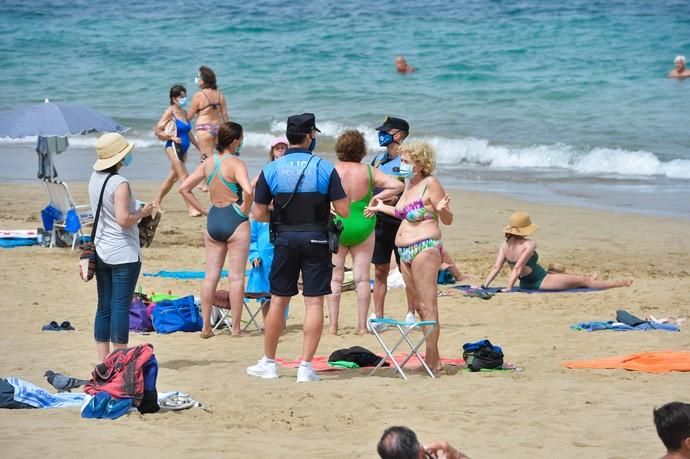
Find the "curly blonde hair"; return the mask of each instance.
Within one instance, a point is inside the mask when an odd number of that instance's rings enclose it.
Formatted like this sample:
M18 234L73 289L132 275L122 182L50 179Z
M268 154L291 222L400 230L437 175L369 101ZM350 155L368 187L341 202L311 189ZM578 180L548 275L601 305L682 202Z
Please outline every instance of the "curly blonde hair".
M436 163L435 152L431 144L424 142L414 142L402 146L400 154L407 153L413 163L418 165L422 168L420 172L422 176L430 176L435 169Z

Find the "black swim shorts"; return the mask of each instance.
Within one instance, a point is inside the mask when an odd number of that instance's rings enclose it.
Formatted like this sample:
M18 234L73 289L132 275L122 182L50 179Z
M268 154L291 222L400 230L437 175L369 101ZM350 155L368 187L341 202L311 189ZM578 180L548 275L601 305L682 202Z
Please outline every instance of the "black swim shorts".
M297 286L300 272L302 273L303 289L303 295L307 297L323 296L331 293L330 285L333 267L326 234L309 232L284 232L277 235L274 245L274 257L269 278L271 294L286 297L295 296L298 292Z
M372 263L376 265L379 264L386 264L390 263L391 253L394 253L397 262L400 263L399 255L395 245L395 241L396 235L401 223L400 221L391 217L385 217L377 216L377 222L375 230L375 245L372 258Z

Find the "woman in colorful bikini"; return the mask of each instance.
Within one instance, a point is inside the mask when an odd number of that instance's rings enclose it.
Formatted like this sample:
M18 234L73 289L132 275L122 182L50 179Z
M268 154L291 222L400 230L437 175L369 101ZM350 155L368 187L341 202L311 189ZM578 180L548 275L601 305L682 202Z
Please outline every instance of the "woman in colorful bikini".
M379 190L374 198L386 200L400 193L403 188L403 183L373 167L360 163L367 152L365 140L362 134L356 130L347 130L337 140L335 150L339 161L335 166L345 190L351 201L349 217L345 218L337 217L343 224L343 231L340 236L339 251L332 256L333 270L331 285L332 294L327 296L330 323L329 330L330 334L337 334L340 298L344 273L345 258L349 251L353 260L353 271L357 294L358 312L358 332L361 336L367 332L366 321L371 298L370 267L374 246L374 231L377 217L364 215L365 208L370 204L375 189Z
M374 204L367 209L367 213L379 211L403 220L395 240L401 260L401 271L407 288L407 294L414 296L407 301L414 305L422 320L433 320L438 323L426 340L426 362L433 371L440 370L440 360L438 346L440 327L437 300L437 287L438 273L442 260L441 232L439 222L449 226L453 221L453 215L449 206L449 197L436 177L431 175L435 168L435 153L431 145L423 141L401 146L401 158L400 175L406 178L405 189L396 207L384 204L380 199L374 199Z
M511 216L508 224L504 230L506 240L501 245L493 268L480 288L487 288L507 262L511 269L506 291L510 291L518 281L520 289L539 290L564 290L576 288L588 288L605 289L630 286L633 280L598 280L593 277L546 271L538 262L538 255L536 251L536 241L526 238L537 230L539 226L533 223L526 212L516 212Z
M252 205L253 193L245 164L237 157L243 141L243 129L238 123L226 122L220 126L218 134L217 154L212 155L213 160L205 161L185 180L180 189L181 194L191 206L208 216L205 238L206 254L206 271L201 291L203 326L201 338L209 338L213 336L210 319L212 306L223 266L227 256L230 286L229 290L232 319L232 336L241 335L241 317L244 295L244 276L250 242L250 227L247 215ZM212 205L208 211L203 207L191 191L202 179L207 184Z
M215 73L209 67L201 66L195 78L195 83L199 85L200 90L194 95L187 114L188 119L193 120L196 116L195 132L199 143L201 158L202 161L211 156L217 139L219 126L224 122L229 121L228 112L226 101L223 95L217 86ZM202 190L206 191L205 186L202 185Z
M170 88L169 96L170 104L161 117L155 128L155 134L161 139L166 139L165 151L171 165L169 174L161 186L158 194L153 201L154 207L160 207L163 200L178 180L181 184L189 174L186 167L187 153L191 143L199 151L199 146L195 137L191 130L191 124L188 119L185 109L187 102L187 91L182 85L175 85ZM177 136L171 136L165 133L165 126L171 120L175 120ZM187 204L189 215L193 217L201 216L200 212Z

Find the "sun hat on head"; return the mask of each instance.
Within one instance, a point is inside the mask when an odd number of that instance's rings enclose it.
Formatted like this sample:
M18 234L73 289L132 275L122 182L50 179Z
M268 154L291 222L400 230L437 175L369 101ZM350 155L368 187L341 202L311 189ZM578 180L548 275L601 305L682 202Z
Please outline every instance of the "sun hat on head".
M109 168L115 165L124 158L127 154L131 152L135 145L126 141L126 140L120 133L107 133L98 138L96 145L96 149L98 156L98 160L93 164L93 169L97 171L101 171Z
M676 63L676 64L680 62L685 63L686 61L686 60L685 56L681 55L679 55L674 59L674 63Z
M277 137L271 142L270 147L272 148L281 143L287 145L289 145L287 138L283 137Z
M509 222L503 233L524 237L534 233L540 227L532 222L529 216L526 212L516 212L511 215Z

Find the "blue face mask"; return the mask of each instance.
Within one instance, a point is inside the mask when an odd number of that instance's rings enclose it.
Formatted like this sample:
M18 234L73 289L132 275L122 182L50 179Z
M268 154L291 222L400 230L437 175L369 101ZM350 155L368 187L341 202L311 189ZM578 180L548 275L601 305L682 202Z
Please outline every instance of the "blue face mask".
M393 143L394 141L394 136L389 133L385 131L379 131L378 136L379 144L381 147L385 147Z
M130 166L133 160L133 155L134 154L130 153L129 154L128 153L122 161L123 165L124 166Z
M411 164L407 163L401 162L399 170L399 176L403 178L410 178L414 176L413 167Z
M185 107L187 104L187 98L186 96L178 99L178 103L181 107Z
M243 145L243 140L242 140L235 150L235 155L239 156L240 155L240 151Z
M310 151L314 151L315 147L316 149L317 142L316 138L313 138L310 144L309 149Z

